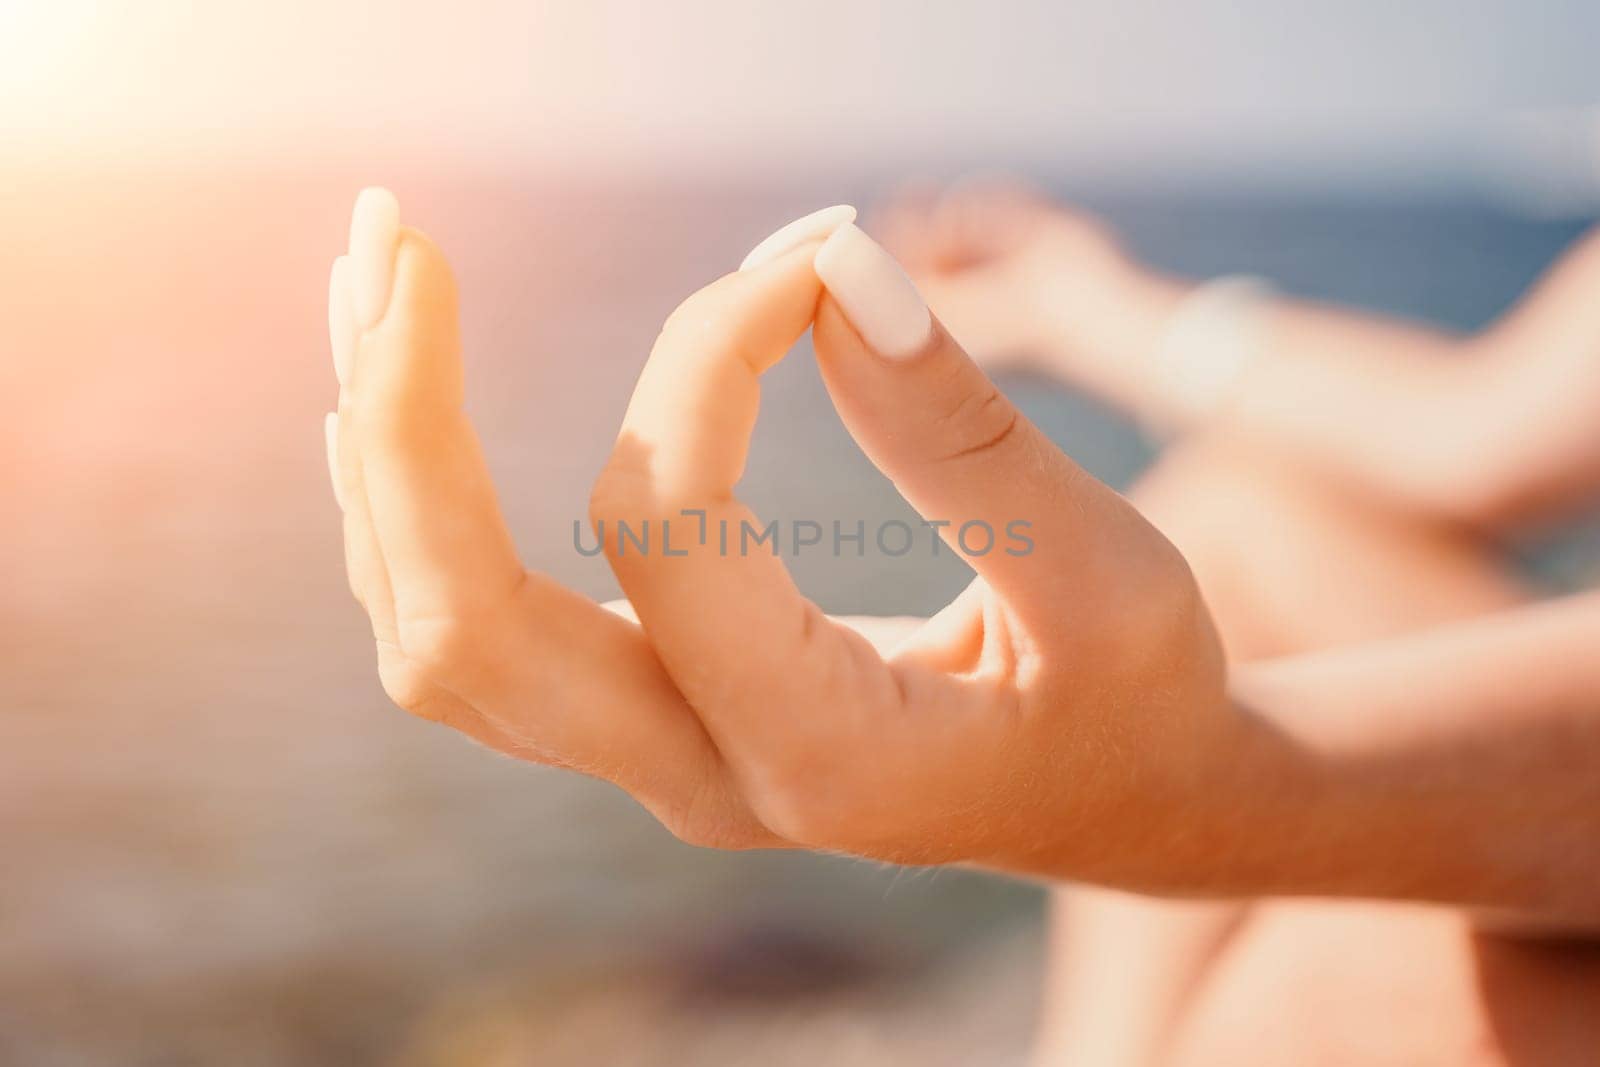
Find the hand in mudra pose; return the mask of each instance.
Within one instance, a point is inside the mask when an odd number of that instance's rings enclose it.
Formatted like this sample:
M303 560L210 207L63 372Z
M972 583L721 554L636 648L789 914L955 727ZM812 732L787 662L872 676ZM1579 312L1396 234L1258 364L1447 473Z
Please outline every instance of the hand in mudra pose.
M595 483L590 511L637 622L585 599L519 564L464 405L456 291L445 258L423 234L401 226L393 197L371 190L357 200L349 253L334 264L330 319L341 390L329 434L352 589L371 617L383 686L398 704L510 754L599 776L624 787L680 838L714 847L808 847L911 863L971 862L995 868L1161 889L1183 868L1185 885L1222 826L1252 814L1228 767L1263 731L1227 701L1220 647L1184 559L1126 501L1080 469L1015 410L931 315L894 259L835 211L807 217L764 242L742 268L693 293L666 321L642 372L613 454ZM810 328L824 380L851 434L925 519L949 521L942 531L978 574L961 596L890 649L877 647L855 626L828 617L799 593L780 559L764 550L722 552L703 527L762 525L734 495L757 413L760 377ZM964 552L955 532L975 519L998 531L1026 521L1031 552ZM670 528L673 554L618 549L617 521Z

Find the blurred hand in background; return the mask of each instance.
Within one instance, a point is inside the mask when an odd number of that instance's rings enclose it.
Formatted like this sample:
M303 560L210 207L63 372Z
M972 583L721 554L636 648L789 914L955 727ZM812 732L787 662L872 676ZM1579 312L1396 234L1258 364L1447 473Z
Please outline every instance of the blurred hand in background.
M1125 253L1104 223L1023 188L990 183L904 193L881 211L887 243L906 263L938 314L985 365L1019 365L1064 378L1170 433L1220 426L1292 452L1340 481L1435 518L1499 530L1570 514L1600 492L1600 436L1591 426L1600 396L1600 232L1578 240L1512 310L1475 335L1455 335L1426 326L1273 295L1207 309L1215 289L1143 266ZM1201 350L1209 340L1233 347L1214 396L1188 396L1194 365L1220 356Z

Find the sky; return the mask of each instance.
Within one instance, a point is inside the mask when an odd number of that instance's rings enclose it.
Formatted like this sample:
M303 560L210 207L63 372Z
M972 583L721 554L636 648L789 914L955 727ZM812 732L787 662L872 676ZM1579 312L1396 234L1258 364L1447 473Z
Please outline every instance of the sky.
M752 170L918 158L1065 160L1086 168L1150 167L1428 176L1465 168L1517 170L1524 154L1540 165L1600 177L1599 6L1587 0L1435 0L1328 2L1320 0L1009 0L963 3L876 0L484 3L168 2L0 0L0 132L14 151L204 158L322 155L435 157L569 169Z

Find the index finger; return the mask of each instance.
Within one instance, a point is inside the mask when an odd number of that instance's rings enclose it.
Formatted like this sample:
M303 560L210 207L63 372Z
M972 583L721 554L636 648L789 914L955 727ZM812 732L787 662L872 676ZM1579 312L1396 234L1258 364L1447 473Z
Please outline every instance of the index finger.
M761 523L733 494L743 470L759 403L759 375L778 361L809 327L822 289L811 264L818 242L808 241L762 266L723 277L690 297L672 314L656 342L628 409L614 453L595 487L590 514L616 575L668 672L723 751L750 763L770 765L772 754L805 750L804 734L828 730L827 716L792 715L788 710L893 691L894 683L882 661L863 638L834 623L798 591Z

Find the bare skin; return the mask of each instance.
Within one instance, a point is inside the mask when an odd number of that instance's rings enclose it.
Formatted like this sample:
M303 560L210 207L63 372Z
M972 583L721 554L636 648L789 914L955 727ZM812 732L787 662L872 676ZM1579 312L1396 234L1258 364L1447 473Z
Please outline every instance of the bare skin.
M1600 234L1599 230L1579 240L1508 314L1477 335L1459 336L1418 324L1280 298L1265 311L1264 357L1247 367L1216 416L1231 434L1260 436L1268 449L1289 450L1313 470L1400 508L1495 530L1558 516L1600 493L1600 435L1591 431L1600 397ZM1066 378L1129 410L1172 425L1184 408L1157 356L1170 321L1195 283L1160 273L1132 260L1102 223L1016 186L988 184L899 198L880 213L885 244L904 261L938 314L982 364L1021 364Z
M1419 327L1287 302L1272 309L1271 364L1252 370L1220 415L1225 429L1170 451L1132 498L1190 558L1232 659L1252 660L1350 643L1505 608L1526 598L1489 545L1460 530L1462 519L1488 532L1579 503L1600 476L1600 438L1588 429L1600 328L1589 294L1600 280L1600 239L1581 242L1513 312L1478 338L1457 338ZM1589 938L1510 938L1465 913L1361 903L1180 903L1078 886L1059 891L1050 998L1042 1018L1042 1061L1080 1064L1179 1062L1575 1063L1600 1040L1589 1007L1600 994L1600 957ZM988 363L1022 363L1069 378L1136 412L1163 415L1173 409L1152 356L1190 284L1150 272L1129 259L1106 228L1017 187L989 185L899 198L879 220L942 316ZM1314 411L1292 400L1310 390L1320 397Z
M1135 819L1156 828L1178 818L1196 758L1261 728L1227 702L1220 649L1182 557L1121 498L1085 475L1017 414L932 322L924 354L892 365L868 352L812 270L814 240L761 267L729 275L689 298L662 330L593 501L614 567L642 626L588 603L518 565L464 413L452 283L444 260L423 236L394 226L378 251L393 260L393 299L359 334L337 417L337 451L353 585L373 617L384 684L397 702L518 755L571 766L619 783L683 838L724 847L823 847L904 862L969 862L1038 873L1066 860L1132 880L1162 877L1148 850L1112 850L1078 828L1096 819ZM999 530L1014 516L1032 516L1037 556L969 553L982 579L885 657L854 629L826 618L798 594L778 558L696 545L700 510L708 523L755 521L732 496L755 414L758 371L778 359L814 320L819 357L845 417L867 450L930 517L983 518ZM1117 732L1152 755L1135 766L1104 768L1098 751L1061 749L1061 706L1083 705L1080 730L1117 714ZM616 534L616 520L669 522L685 556L628 554ZM1058 689L1071 678L1072 690L1169 693L1126 710ZM1053 604L1070 595L1097 627L1063 629ZM1219 791L1201 800L1219 824L1243 800ZM997 454L1019 469L1018 477L994 481L989 464ZM1071 506L1043 511L1036 501L1064 495ZM351 275L367 252L353 246ZM941 708L932 721L913 710Z
M1460 912L1363 902L1178 902L1086 887L1057 890L1055 944L1041 1035L1040 1062L1082 1065L1161 1063L1566 1063L1600 1037L1587 1002L1600 992L1600 959L1562 943L1493 937ZM1487 549L1471 537L1385 512L1239 442L1212 437L1172 449L1132 495L1136 503L1185 551L1211 604L1231 659L1246 660L1343 645L1522 604L1527 595ZM1505 1020L1512 1002L1525 1017L1514 1026ZM1326 1006L1301 1015L1306 1003Z
M1187 562L1133 507L1085 475L1019 416L924 309L920 341L898 352L874 346L906 334L908 304L868 242L851 270L826 275L815 239L701 290L669 319L645 368L614 457L596 487L594 515L669 522L687 557L630 555L609 535L608 553L642 625L579 598L517 564L462 405L454 287L438 250L369 200L353 225L351 261L333 281L335 359L344 369L335 438L352 585L372 616L383 683L399 704L524 758L574 767L620 784L683 838L723 847L815 847L901 861L952 862L1137 891L1204 896L1329 896L1439 902L1577 922L1600 918L1592 848L1514 848L1531 840L1600 841L1600 802L1592 785L1598 669L1554 671L1600 633L1600 608L1579 602L1553 614L1507 615L1492 626L1224 674L1218 638ZM775 558L698 552L682 511L747 518L733 494L755 412L757 378L810 325L827 383L852 433L919 511L941 519L1030 517L1039 551L1023 558L962 551L979 576L967 593L887 653L803 601ZM1510 736L1496 747L1468 744L1487 723ZM1418 624L1460 613L1438 607ZM1530 696L1529 671L1549 683Z

